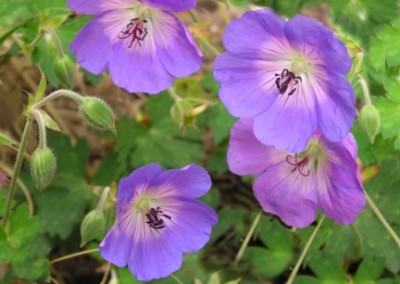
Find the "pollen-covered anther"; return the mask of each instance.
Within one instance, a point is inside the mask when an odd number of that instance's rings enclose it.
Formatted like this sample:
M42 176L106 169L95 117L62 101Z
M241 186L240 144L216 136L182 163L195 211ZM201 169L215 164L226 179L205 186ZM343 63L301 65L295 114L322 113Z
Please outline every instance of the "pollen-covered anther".
M293 87L303 81L302 80L300 76L296 76L295 73L292 72L285 68L280 74L275 73L275 77L278 77L275 81L276 86L278 89L280 94L284 94L288 89L289 87L290 91L288 92L288 96L289 96L293 95L297 88Z
M166 214L162 211L160 207L155 207L157 208L151 208L147 214L146 215L146 219L147 219L146 223L149 224L150 227L159 230L157 229L161 229L165 227L165 223L163 217L168 219L170 220L173 218L172 217Z
M311 170L307 169L307 172L304 172L304 168L309 165L308 164L310 160L308 156L306 156L299 161L298 159L298 155L296 153L294 156L294 162L293 160L293 156L291 155L287 155L286 158L287 163L295 167L293 168L292 172L293 172L297 170L303 177L309 176Z
M136 41L140 47L142 45L141 44L145 39L148 33L147 29L145 26L148 20L144 19L134 18L130 20L130 21L123 30L122 29L120 33L118 36L119 39L130 39L128 46L128 48L131 48Z

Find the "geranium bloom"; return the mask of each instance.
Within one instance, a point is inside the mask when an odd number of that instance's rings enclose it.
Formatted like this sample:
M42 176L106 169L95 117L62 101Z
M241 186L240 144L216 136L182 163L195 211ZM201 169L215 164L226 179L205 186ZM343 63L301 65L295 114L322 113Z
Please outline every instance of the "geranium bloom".
M326 139L337 142L347 135L355 117L355 97L353 89L344 76L351 69L351 61L345 47L332 32L316 21L303 16L298 16L286 21L269 10L248 11L239 19L232 21L227 27L222 41L227 51L217 58L214 67L214 76L220 83L220 98L230 113L237 117L254 117L254 129L256 137L264 144L273 146L279 149L298 152L304 149L310 137L319 129Z
M187 10L193 8L196 4L196 0L68 0L69 7L76 12L97 16L81 30L71 45L71 51L74 52L80 65L89 71L96 74L109 70L114 83L130 92L143 92L154 94L166 89L173 84L174 77L185 77L198 70L202 61L202 56L194 40L185 26L173 13Z
M155 278L165 277L179 269L182 263L182 253L195 252L202 248L208 241L212 226L217 223L217 216L214 210L195 199L207 193L211 186L211 181L207 172L202 168L192 164L180 169L167 170L163 172L161 167L157 164L150 164L136 170L127 177L122 179L118 188L117 201L117 212L116 221L100 245L100 253L108 261L120 267L128 266L133 275L139 280L148 281Z
M297 154L292 153L264 145L257 140L253 131L253 120L248 118L242 118L232 127L228 155L228 164L231 171L240 175L258 175L252 187L256 197L265 211L279 216L283 222L290 226L301 227L307 226L315 220L318 207L322 210L327 216L338 223L346 225L354 222L364 207L365 198L356 161L357 151L356 143L351 133L338 143L331 142L316 134L312 136L305 150Z

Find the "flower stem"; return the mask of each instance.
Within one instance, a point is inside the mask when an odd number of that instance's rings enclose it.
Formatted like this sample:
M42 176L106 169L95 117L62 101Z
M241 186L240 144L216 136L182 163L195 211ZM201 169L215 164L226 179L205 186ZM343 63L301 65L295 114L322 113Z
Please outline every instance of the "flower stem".
M358 75L359 79L355 85L354 87L356 87L358 83L360 85L363 92L364 99L365 103L365 105L372 105L371 100L369 89L367 84L366 81L362 75Z
M368 192L364 192L365 194L368 205L369 205L374 213L391 236L399 247L400 247L400 240L396 233L386 220L374 202L367 193Z
M203 44L211 51L217 56L221 54L221 51L209 41L202 35L199 33L197 33L198 37Z
M184 284L180 279L173 274L171 274L171 277L179 284Z
M325 218L325 215L323 215L321 219L320 219L318 223L307 242L305 246L290 275L286 283L287 284L292 284L297 274L300 267L303 262L306 255L315 237L323 222Z
M260 211L256 216L245 238L236 256L234 261L234 265L237 265L242 257L247 247L251 237L253 234L255 230L255 229L259 222L262 215L262 211Z
M14 196L16 189L17 182L22 164L23 160L24 153L29 139L29 134L32 127L33 121L31 118L28 118L25 125L22 136L19 150L17 154L16 160L11 181L6 200L6 203L3 216L2 223L4 229L9 218L10 212L11 207Z
M105 269L105 272L101 281L100 284L106 284L107 280L111 270L111 264L112 263L108 262Z
M361 259L362 258L363 250L363 242L361 234L359 230L355 224L354 223L350 225L350 226L354 233L356 237L357 241L357 259Z
M71 254L58 258L55 259L50 262L52 264L66 260L80 256L92 253L93 252L99 251L99 249L97 247L96 249L92 249L79 252Z
M38 125L39 133L39 149L45 149L47 148L47 144L46 129L44 121L42 115L39 110L35 109L32 110L32 111L35 117L36 121Z
M59 97L64 96L68 97L74 100L78 103L80 104L81 103L83 99L82 96L77 93L73 91L64 89L60 89L60 90L55 91L50 94L32 106L31 109L37 109L41 107L50 101Z

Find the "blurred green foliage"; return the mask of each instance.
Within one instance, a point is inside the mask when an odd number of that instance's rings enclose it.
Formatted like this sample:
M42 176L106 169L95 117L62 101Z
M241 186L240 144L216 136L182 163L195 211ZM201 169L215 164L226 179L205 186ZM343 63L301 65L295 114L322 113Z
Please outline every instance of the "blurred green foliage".
M185 255L183 267L174 276L184 283L284 283L314 227L298 230L285 227L277 218L264 214L239 265L235 266L233 260L259 207L254 199L246 200L253 206L244 206L234 193L240 191L240 185L227 173L226 154L230 128L235 121L217 100L218 86L210 73L201 76L177 80L172 94L166 92L149 98L136 118L119 117L115 146L105 154L96 172L90 177L86 169L91 157L88 143L81 138L74 145L66 135L56 132L49 132L49 145L56 155L58 167L56 177L47 190L39 194L31 190L36 211L31 217L23 196L19 193L14 204L8 231L0 229L0 263L11 264L3 283L11 283L11 278L22 278L32 282L48 281L51 273L49 259L60 253L67 254L79 251L79 226L85 213L95 208L99 197L93 186L108 186L138 167L151 162L161 163L165 168L180 167L190 163L202 164L213 173L216 181L222 175L225 186L217 182L212 189L202 200L218 211L219 223L213 230L210 241L202 252ZM282 16L291 17L306 9L328 7L329 20L342 37L349 37L359 45L366 56L360 72L368 80L373 101L380 113L382 121L380 134L372 145L356 123L352 129L359 146L359 156L364 166L379 164L381 169L375 178L365 183L366 190L398 234L400 234L400 157L397 151L400 147L400 23L398 19L400 2L393 0L253 0L221 0L222 3L245 8L252 4L270 7ZM370 209L366 209L352 226L340 226L329 220L324 222L313 243L295 283L300 284L328 283L381 284L400 284L400 251ZM59 81L54 71L54 60L60 56L54 46L54 40L59 40L65 54L73 61L74 57L69 51L69 45L81 27L87 23L90 17L74 15L67 7L65 0L8 0L0 5L0 44L12 39L12 44L1 58L0 63L8 57L23 54L33 64L40 65L51 86L59 88ZM138 283L126 268L114 268L120 284ZM34 188L26 168L21 180L30 188ZM95 85L103 78L85 73L87 81ZM15 142L7 136L1 135L0 144L15 146ZM4 208L5 190L0 190L0 213ZM169 277L153 283L177 283L174 278ZM108 224L112 223L113 212L107 212ZM204 140L208 134L212 145L205 145ZM250 183L247 179L249 187L243 190L251 195ZM96 246L98 240L89 244L88 248ZM359 95L359 104L364 103Z

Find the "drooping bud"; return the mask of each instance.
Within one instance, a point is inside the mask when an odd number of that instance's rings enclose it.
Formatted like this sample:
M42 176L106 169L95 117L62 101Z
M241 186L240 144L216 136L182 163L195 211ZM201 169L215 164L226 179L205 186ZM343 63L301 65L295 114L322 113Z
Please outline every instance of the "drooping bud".
M377 109L372 105L365 105L361 110L359 116L359 120L361 128L364 130L368 137L371 143L373 143L376 136L380 128L380 115Z
M73 86L74 74L74 65L70 58L68 56L64 56L60 58L56 58L54 62L54 71L56 76L59 81L61 86L65 88L70 88Z
M80 232L81 234L81 247L85 245L88 242L94 239L104 232L105 228L105 223L106 223L104 215L102 211L95 209L87 214L84 218L81 224Z
M81 112L82 117L89 126L95 129L102 131L111 131L116 135L116 130L114 124L114 118L113 113L110 107L102 100L98 98L92 97L84 97L82 102L79 108L80 114Z
M56 159L54 155L50 149L46 148L44 149L37 149L33 154L31 160L31 172L32 178L36 186L40 190L46 188L53 178L55 174L56 170Z
M48 32L44 33L44 37L43 35L46 45L46 47L48 55L52 55L56 53L57 48L57 44L54 39L52 35Z

